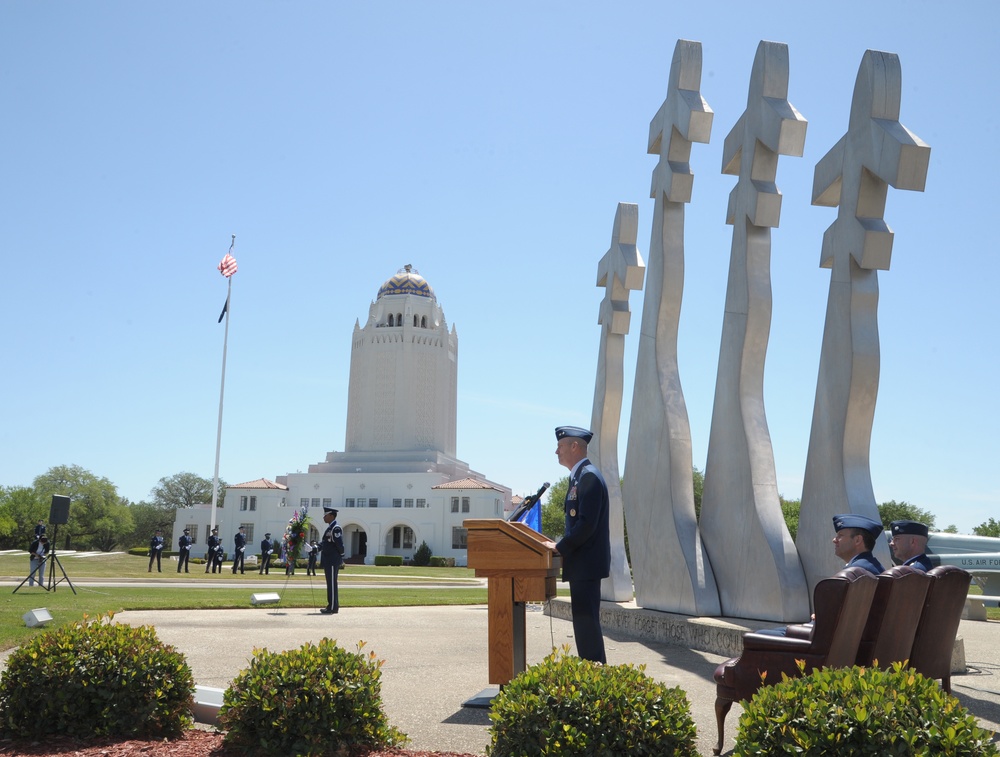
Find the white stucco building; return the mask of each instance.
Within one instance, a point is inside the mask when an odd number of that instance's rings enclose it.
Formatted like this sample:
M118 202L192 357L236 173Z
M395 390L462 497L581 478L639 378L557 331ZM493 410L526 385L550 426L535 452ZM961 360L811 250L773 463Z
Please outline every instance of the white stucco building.
M489 480L456 457L458 337L453 326L450 332L441 307L427 281L408 265L381 285L363 327L356 321L352 340L345 452L328 452L324 461L308 466L307 472L277 476L273 482L265 478L230 486L215 517L225 550L231 553L235 531L244 524L254 554L266 531L279 540L294 511L308 505L314 539L322 532L322 506L338 507L338 521L344 530L347 558L372 563L376 554L411 556L424 540L436 556L454 557L457 564L466 564L464 519L502 517L511 507L511 489ZM204 556L212 508L207 505L178 511L172 543L174 549L180 532L187 526L196 540L192 555Z

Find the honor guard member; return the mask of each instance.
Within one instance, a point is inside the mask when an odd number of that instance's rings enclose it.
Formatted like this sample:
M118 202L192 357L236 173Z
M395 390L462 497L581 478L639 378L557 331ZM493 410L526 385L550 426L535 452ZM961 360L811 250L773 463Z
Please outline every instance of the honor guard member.
M212 574L216 572L216 555L219 553L221 542L218 535L218 527L214 527L207 541L206 566L206 574L211 570Z
M178 565L177 572L180 573L182 565L185 573L189 573L189 562L190 552L193 541L190 535L190 528L185 528L178 541L179 548Z
M259 567L259 574L269 575L269 566L273 550L273 546L270 533L266 533L260 544L262 557L261 558L261 564Z
M244 556L246 545L245 526L240 526L238 531L234 537L234 552L232 572L236 574L238 568L241 574L245 574L245 569Z
M165 543L161 530L157 529L150 542L149 553L149 564L147 572L151 572L154 561L156 562L158 572L162 572L161 567L161 555Z
M331 507L324 507L323 519L327 526L321 541L321 559L326 581L327 593L327 606L319 611L324 614L335 614L339 612L338 574L343 565L343 556L345 552L342 529L336 521L338 510Z
M565 534L554 547L562 557L562 577L570 586L572 620L578 653L581 658L604 663L606 659L600 616L602 579L610 575L609 495L606 483L600 471L587 459L587 447L594 434L589 430L571 426L563 426L555 429L557 444L556 452L559 463L570 470L569 483L564 505L565 517Z
M34 529L34 536L36 540L42 536L46 534L46 526L43 520L39 520L37 524Z
M310 542L307 542L308 551L307 574L308 575L316 576L316 566L319 555L319 549L318 544L314 541Z
M836 534L833 540L835 554L846 563L845 567L862 567L877 576L885 570L872 553L877 537L884 530L881 523L865 516L853 514L843 514L832 517Z
M890 523L891 538L889 542L889 546L895 559L904 565L925 572L933 567L929 557L925 554L929 532L928 526L919 522L908 520L898 520Z

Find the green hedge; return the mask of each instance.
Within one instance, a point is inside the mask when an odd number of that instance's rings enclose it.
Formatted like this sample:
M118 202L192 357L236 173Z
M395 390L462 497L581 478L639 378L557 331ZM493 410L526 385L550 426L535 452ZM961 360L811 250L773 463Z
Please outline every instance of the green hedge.
M590 755L644 755L662 757L698 757L695 746L696 730L685 693L679 688L669 688L645 675L644 668L628 665L604 666L569 655L567 646L523 672L506 685L492 703L489 754L495 757Z
M177 736L191 724L190 705L194 690L193 675L182 653L158 640L154 627L135 627L122 623L113 623L111 614L45 631L11 653L0 684L0 733L11 736L42 739L53 734L85 738L99 736L143 738Z
M374 559L375 560L374 564L377 566L403 566L403 557L398 555L376 555Z
M317 644L307 643L298 649L277 653L262 649L256 650L249 667L238 674L224 694L224 702L219 714L220 725L226 730L225 745L246 748L248 754L282 755L346 755L350 749L391 747L404 743L407 737L389 723L383 709L381 695L381 662L373 653L362 653L363 642L359 642L357 653L338 648L335 640L323 639Z
M734 757L796 754L823 757L899 755L909 757L983 757L999 754L989 732L979 727L978 722L960 703L958 699L944 692L937 682L897 663L888 672L877 668L825 668L800 678L786 678L775 685L762 688L744 707L735 744Z

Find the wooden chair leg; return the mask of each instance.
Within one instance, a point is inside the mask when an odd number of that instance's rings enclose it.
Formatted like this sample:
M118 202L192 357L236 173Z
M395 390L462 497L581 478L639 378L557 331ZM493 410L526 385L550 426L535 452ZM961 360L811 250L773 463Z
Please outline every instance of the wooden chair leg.
M717 698L715 705L718 739L717 745L713 750L713 755L718 755L722 752L724 737L724 725L725 719L732 706L733 702L722 698Z
M951 694L952 692L951 690L950 673L942 676L942 688L946 693Z

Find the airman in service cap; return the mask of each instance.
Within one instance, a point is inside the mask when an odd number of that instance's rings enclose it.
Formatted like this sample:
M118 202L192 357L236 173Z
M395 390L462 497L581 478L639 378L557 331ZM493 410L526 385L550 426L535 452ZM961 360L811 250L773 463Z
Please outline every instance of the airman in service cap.
M867 531L877 538L884 528L881 523L865 516L854 514L841 514L833 517L834 530L839 532L841 529L853 528Z
M897 520L890 523L890 529L893 536L906 535L914 535L927 537L929 532L928 526L919 522L908 520Z
M572 426L562 426L555 429L555 434L558 441L564 438L581 438L585 444L589 444L593 436L593 432L584 428Z

